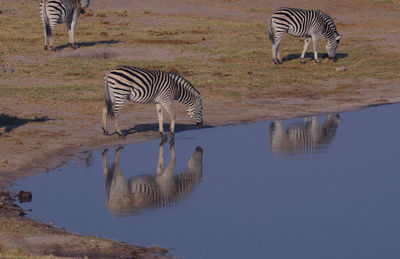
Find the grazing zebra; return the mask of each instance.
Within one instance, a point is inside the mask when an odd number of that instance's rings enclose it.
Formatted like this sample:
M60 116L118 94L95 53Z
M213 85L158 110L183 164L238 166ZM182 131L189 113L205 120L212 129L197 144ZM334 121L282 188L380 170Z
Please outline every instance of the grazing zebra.
M127 181L124 176L119 166L120 153L122 148L118 148L116 151L114 162L111 166L108 166L107 159L107 149L103 153L103 173L106 180L106 205L109 211L120 216L127 215L149 208L160 207L164 207L177 202L187 196L202 179L202 165L203 151L201 147L197 147L188 162L187 171L173 176L173 172L176 162L175 149L173 144L170 145L171 161L165 169L164 164L164 155L163 153L165 140L163 140L159 147L159 152L156 175L143 175L135 177Z
M149 70L128 66L118 66L106 74L105 79L105 106L103 109L103 133L108 134L106 129L107 123L107 116L114 121L115 128L118 135L122 135L118 122L118 116L126 99L139 103L156 103L156 107L159 121L159 132L161 136L166 137L163 128L163 114L162 107L166 110L170 118L170 133L173 137L175 130L175 115L172 102L175 100L186 105L188 114L196 123L197 127L203 123L202 114L202 99L200 93L184 78L176 73L157 70Z
M336 50L342 36L337 32L335 24L332 18L325 13L319 10L306 10L291 8L280 8L272 14L268 25L269 37L272 42L272 56L275 64L281 64L279 53L280 42L282 39L285 32L292 36L299 37L306 37L305 39L303 51L301 55L301 63L304 63L304 59L305 53L311 38L313 42L314 54L314 59L318 64L319 62L317 50L318 40L322 34L327 40L326 48L330 60L336 61L335 57L336 55Z
M47 38L49 37L50 45L51 50L54 50L53 39L53 33L55 29L57 23L66 23L68 29L69 41L70 45L74 50L74 31L78 18L80 14L84 14L88 6L89 6L90 0L41 0L39 8L40 10L40 16L43 23L44 31L44 39L45 37L44 49L47 50L48 46Z
M270 136L270 144L273 151L283 155L300 153L311 154L315 153L316 150L326 147L333 139L340 121L339 115L333 114L329 114L323 124L320 124L317 117L315 115L311 120L307 120L304 124L294 124L285 129L280 120L270 124L269 134Z

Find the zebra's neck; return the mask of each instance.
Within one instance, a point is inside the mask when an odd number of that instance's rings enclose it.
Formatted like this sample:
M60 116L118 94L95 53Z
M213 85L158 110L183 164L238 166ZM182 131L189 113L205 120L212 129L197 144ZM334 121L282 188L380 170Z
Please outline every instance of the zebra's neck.
M171 77L175 82L175 100L184 104L187 106L192 105L193 99L198 97L197 96L200 94L186 79L179 75L174 73L171 73Z
M321 16L321 18L324 24L322 33L325 38L329 41L331 41L335 40L335 39L338 34L333 19L326 14L322 12L320 12Z

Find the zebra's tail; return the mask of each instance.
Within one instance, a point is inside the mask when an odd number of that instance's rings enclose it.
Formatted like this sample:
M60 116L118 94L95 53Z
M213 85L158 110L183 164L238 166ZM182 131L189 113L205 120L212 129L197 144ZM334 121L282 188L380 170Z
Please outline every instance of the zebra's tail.
M111 90L108 85L108 75L106 75L104 79L105 89L104 88L105 98L105 106L107 110L107 114L111 120L115 118L115 116L114 112L112 108L113 104L113 102L110 91Z
M272 26L271 28L272 24L272 16L269 21L268 26L269 37L272 43L273 45L274 43L274 32L272 30Z
M46 35L49 36L51 35L51 30L50 23L47 13L47 8L48 0L43 0L43 4L42 8L43 16L45 27Z

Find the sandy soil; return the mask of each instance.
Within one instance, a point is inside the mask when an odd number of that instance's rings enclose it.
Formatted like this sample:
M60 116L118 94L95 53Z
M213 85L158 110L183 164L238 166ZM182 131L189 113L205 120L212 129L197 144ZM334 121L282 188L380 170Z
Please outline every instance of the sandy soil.
M122 144L133 143L158 138L157 127L157 119L154 105L139 106L135 105L125 108L120 121L122 128L130 130L124 140L115 135L109 136L102 135L101 126L101 115L83 115L78 107L71 107L61 104L56 105L22 101L16 104L14 98L1 98L1 113L11 113L21 118L32 118L14 123L7 133L4 128L0 129L0 187L4 188L10 185L11 181L54 168L83 152ZM209 95L204 99L204 118L205 126L216 126L309 115L358 109L371 105L400 102L400 89L399 80L379 80L372 78L362 82L319 82L323 87L318 88L307 86L301 88L283 87L259 90L250 98L243 100L220 98ZM130 256L123 251L133 252L127 245L90 237L81 237L23 217L5 215L0 218L0 222L7 220L7 225L0 223L0 244L9 247L21 247L26 251L39 254L50 253L75 256L92 253L95 246L104 247L104 256L112 256L106 252L116 248L114 255ZM249 12L251 8L269 11L281 6L299 6L297 1L251 1L165 0L135 1L135 5L127 5L125 0L113 0L113 9L127 10L138 13L161 14L172 14L176 13L225 19L247 20L264 22L268 19L263 12ZM345 25L340 32L347 35L364 33L364 28L353 25L358 24L370 23L371 17L388 21L387 26L395 32L399 29L390 23L391 19L399 19L397 10L374 10L357 6L357 15L355 15L351 1L302 1L302 8L329 10L339 22ZM62 51L56 54L62 56L81 56L93 58L119 59L126 49L96 46L92 48L79 49L75 51ZM146 53L151 54L149 60L158 60L167 61L181 55L177 52L161 48L148 47L141 49L130 49L127 55L133 59L147 59ZM379 35L380 25L370 25L371 40L376 41L378 46L394 53L400 53L399 33ZM186 115L183 108L178 105L177 131L193 129L192 121ZM91 2L91 8L100 10L109 7L109 1L97 0ZM161 255L160 250L150 251L148 256ZM77 245L83 238L87 238L84 245ZM19 84L30 83L15 79ZM92 107L100 111L101 107Z

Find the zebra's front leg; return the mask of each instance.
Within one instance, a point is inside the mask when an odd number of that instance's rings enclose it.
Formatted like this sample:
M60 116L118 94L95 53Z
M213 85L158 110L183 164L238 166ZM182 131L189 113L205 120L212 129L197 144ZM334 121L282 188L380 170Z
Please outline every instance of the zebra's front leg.
M173 109L173 105L172 102L168 102L168 103L163 104L164 109L166 110L170 118L170 137L172 138L174 137L175 127L175 113Z
M318 38L317 36L313 36L312 38L313 42L314 55L314 59L316 63L320 63L320 60L318 58L318 51L317 53L318 45Z
M165 140L167 136L164 132L163 123L163 116L162 105L158 103L156 103L156 108L158 117L159 127L159 133L163 140Z
M75 15L74 15L70 24L67 23L68 31L69 41L70 45L73 50L75 49L74 42L74 31L77 20L77 16Z
M304 64L305 64L304 59L306 51L308 47L310 41L310 37L306 37L305 41L304 42L304 46L301 56L301 63Z

